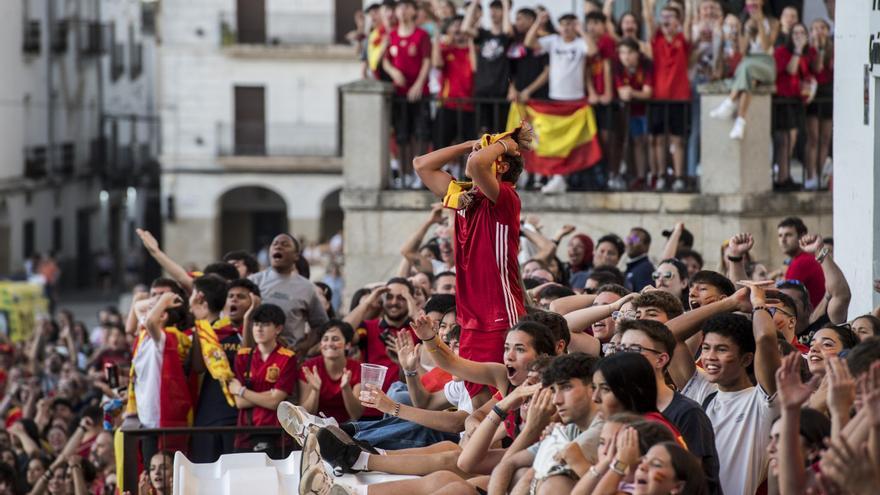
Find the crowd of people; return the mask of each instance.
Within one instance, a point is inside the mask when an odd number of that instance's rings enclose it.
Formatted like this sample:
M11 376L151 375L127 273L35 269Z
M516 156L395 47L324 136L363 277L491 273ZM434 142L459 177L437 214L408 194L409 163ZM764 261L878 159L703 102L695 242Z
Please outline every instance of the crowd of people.
M514 130L456 144L416 157L413 165L422 182L442 200L402 246L397 276L353 290L347 309L335 305L331 286L310 282L299 239L281 232L269 244L266 267L248 252L231 252L198 272L188 271L166 254L148 231L138 230L144 248L168 274L135 291L128 314L102 309L97 328L88 329L66 310L41 320L28 341L1 344L0 363L5 388L0 407L6 429L0 436L0 494L117 493L123 466L137 466L140 485L121 487L128 492L170 494L173 453L179 450L194 462L213 462L226 452L264 452L275 459L301 447L300 494L424 493L733 494L871 494L880 480L880 307L871 314L850 314L851 289L835 261L832 239L813 233L795 216L779 222L776 241L787 259L785 267L766 266L752 256L754 244L774 241L739 232L724 243L721 266L706 268L690 233L681 222L668 229L660 258L649 257L653 234L638 225L623 237L607 232L597 239L568 225L552 235L542 232L540 219L523 211L514 186L525 166L519 152L532 144L527 123ZM135 457L113 447L126 430L193 426L192 434L142 435ZM377 471L411 477L367 486L344 486L334 476L358 471ZM443 166L462 156L470 183L454 181ZM363 364L385 366L384 380L368 379Z
M485 13L479 2L466 2L462 11L450 0L386 0L371 4L358 17L358 29L349 35L363 53L363 77L391 82L395 90L392 114L396 159L392 163L395 187L423 187L410 165L415 155L506 126L509 106L541 101L589 103L593 111L604 158L598 165L583 162L576 171L549 175L528 173L520 184L554 194L576 189L693 191L700 162L700 99L696 88L704 83L721 82L731 96L711 112L711 117L731 121L730 139L744 139L750 96L754 91L773 90L774 191L826 189L831 171L831 153L833 61L832 18L816 18L806 27L800 19L804 1L740 0L645 0L636 2L584 0L584 20L571 13L551 12L541 6L516 8L509 0L493 0ZM795 182L791 174L792 158L800 159L804 167L803 182ZM829 16L833 18L834 1L826 1Z

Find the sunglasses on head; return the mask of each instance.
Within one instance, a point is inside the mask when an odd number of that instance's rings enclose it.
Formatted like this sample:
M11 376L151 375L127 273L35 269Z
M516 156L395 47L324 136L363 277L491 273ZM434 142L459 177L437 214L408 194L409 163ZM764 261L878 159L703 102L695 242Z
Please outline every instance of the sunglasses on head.
M801 288L803 288L803 284L800 280L792 279L787 279L785 280L780 280L776 282L776 288L780 288L787 285L792 285L797 286Z
M655 281L660 279L661 278L668 280L669 280L674 277L674 273L670 271L663 272L657 271L656 271L652 273L652 277Z

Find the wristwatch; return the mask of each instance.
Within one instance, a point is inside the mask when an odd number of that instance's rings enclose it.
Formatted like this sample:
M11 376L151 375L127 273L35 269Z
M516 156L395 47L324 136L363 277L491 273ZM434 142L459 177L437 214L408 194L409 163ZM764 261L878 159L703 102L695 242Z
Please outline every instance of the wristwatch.
M616 473L621 476L626 476L629 469L629 465L623 462L616 458L615 458L613 462L609 468Z

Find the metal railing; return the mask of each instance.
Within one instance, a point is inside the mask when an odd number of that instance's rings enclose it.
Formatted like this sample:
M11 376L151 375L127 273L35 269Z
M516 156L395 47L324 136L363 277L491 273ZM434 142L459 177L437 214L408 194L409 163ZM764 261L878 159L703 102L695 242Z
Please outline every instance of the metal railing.
M332 12L305 13L281 12L266 12L264 24L255 23L251 25L239 25L237 12L220 12L219 21L220 45L225 46L244 44L279 46L287 46L303 44L330 44L335 42L335 19Z
M308 156L340 156L338 124L316 124L273 122L219 122L216 126L217 156L254 156L277 157Z
M162 449L162 445L173 446L175 450L180 450L187 456L193 442L193 434L259 435L263 439L277 438L277 445L274 445L273 457L284 459L291 451L299 449L289 436L279 427L263 426L215 426L213 427L187 427L122 429L124 454L123 461L122 485L126 491L138 494L139 464L148 469L150 461L144 455L152 455ZM217 456L239 452L234 449L227 451L222 448L213 453ZM166 475L166 481L171 482L170 465ZM164 490L165 494L171 490Z
M777 155L778 147L784 144L789 146L789 167L798 162L802 165L801 172L801 185L806 182L808 169L806 149L808 139L806 126L808 105L801 99L773 96L771 106L771 128L775 138L780 137L782 129L777 129L780 125L796 130L795 142L774 140L774 153L771 159L771 165L777 165ZM815 106L819 116L832 114L833 104L833 97L823 96L825 97L815 97L810 104ZM822 174L823 163L818 163L816 173L819 178ZM777 170L773 171L774 182L777 182Z

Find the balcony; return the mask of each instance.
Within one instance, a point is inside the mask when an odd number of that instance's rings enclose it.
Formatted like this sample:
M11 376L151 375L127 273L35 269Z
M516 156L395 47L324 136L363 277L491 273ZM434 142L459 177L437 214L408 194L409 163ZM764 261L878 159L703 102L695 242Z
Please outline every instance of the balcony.
M23 32L23 53L31 55L37 55L40 53L41 45L41 24L39 20L30 20L25 22Z
M50 43L52 52L57 55L63 54L67 51L68 43L69 22L65 19L56 21L55 25L52 30Z
M48 155L46 146L31 146L24 149L24 174L26 178L37 180L46 177L47 173L47 169Z
M124 59L125 47L123 43L113 43L111 46L111 55L110 70L111 80L115 82L117 80L125 73L125 63Z
M109 39L108 26L104 25L97 21L81 21L76 24L79 53L84 56L97 56L102 55L107 52L107 48L106 44Z
M143 72L143 43L135 43L131 45L131 58L129 74L130 79L133 80L137 79Z
M217 156L222 167L229 169L272 169L303 172L336 173L341 170L341 162L339 158L338 130L335 124L278 123L274 122L235 123L219 122L216 131Z
M266 13L263 22L253 21L254 17L249 17L249 21L241 22L236 12L221 12L219 21L220 29L220 45L226 47L237 45L256 45L286 47L308 44L333 44L335 40L334 16L331 12L313 13Z
M53 173L62 177L69 177L73 175L75 167L76 155L75 144L72 142L65 142L58 145L57 146L58 151L56 156L57 160L53 167Z

